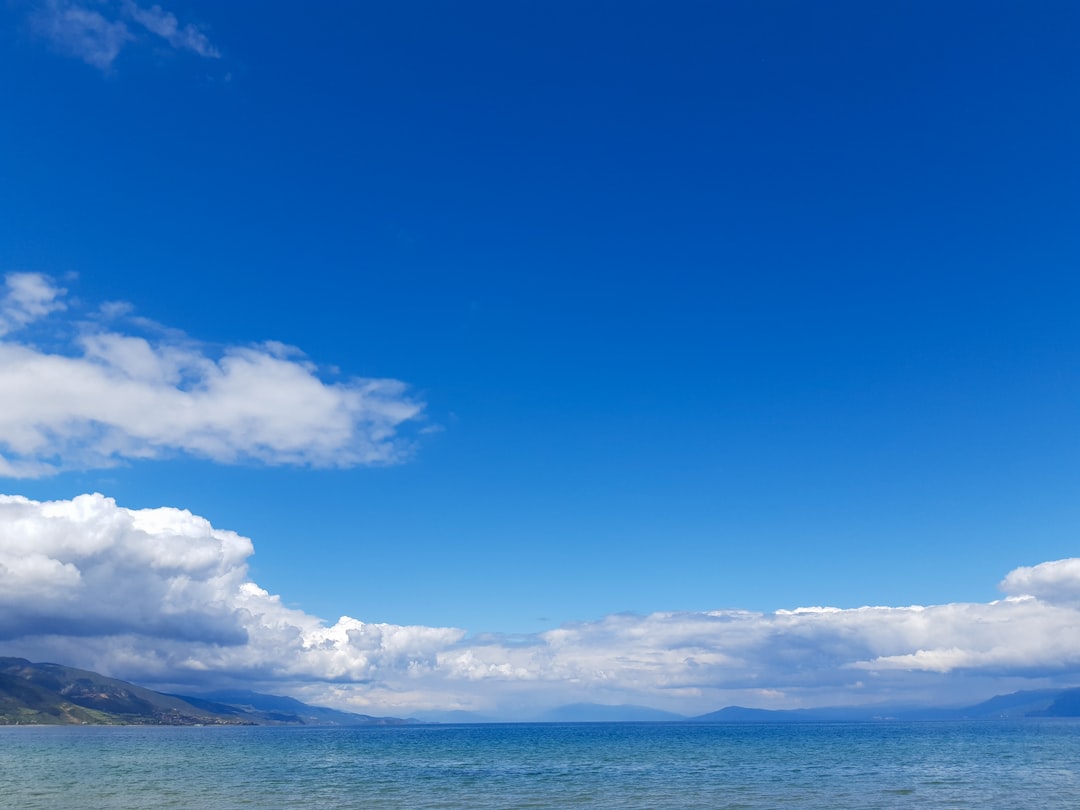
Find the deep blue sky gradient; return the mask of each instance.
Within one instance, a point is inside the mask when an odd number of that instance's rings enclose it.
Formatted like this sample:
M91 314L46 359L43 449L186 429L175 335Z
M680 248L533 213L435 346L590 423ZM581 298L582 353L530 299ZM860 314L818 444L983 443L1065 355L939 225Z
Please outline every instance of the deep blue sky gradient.
M316 4L190 2L169 9L204 26L222 59L131 46L107 74L49 50L25 24L23 4L0 8L0 270L79 275L66 286L88 304L127 299L140 314L213 343L283 340L346 375L398 377L414 386L441 432L421 438L414 460L399 467L340 471L226 467L183 459L4 484L4 491L49 498L98 489L126 506L178 505L255 539L254 580L320 616L524 632L619 611L987 601L1008 569L1077 554L1079 430L1077 9L1070 3L561 2Z

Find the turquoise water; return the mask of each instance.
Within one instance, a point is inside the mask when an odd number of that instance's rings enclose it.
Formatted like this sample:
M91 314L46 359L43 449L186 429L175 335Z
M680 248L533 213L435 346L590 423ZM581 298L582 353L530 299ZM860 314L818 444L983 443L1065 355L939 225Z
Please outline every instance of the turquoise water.
M613 724L431 726L378 728L0 727L0 808L114 810L160 808L284 810L294 808L743 808L981 808L1080 808L1080 721L1026 721L1022 722L773 725Z

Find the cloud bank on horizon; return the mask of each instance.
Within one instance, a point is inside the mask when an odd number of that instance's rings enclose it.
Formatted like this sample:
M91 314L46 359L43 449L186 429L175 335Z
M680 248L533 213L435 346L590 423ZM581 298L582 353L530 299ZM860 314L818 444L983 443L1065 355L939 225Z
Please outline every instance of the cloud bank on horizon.
M464 629L367 623L344 615L332 624L287 605L249 579L246 559L253 553L252 541L178 508L128 510L98 493L41 503L21 496L0 496L0 652L78 665L146 683L195 686L245 682L348 708L402 713L432 709L466 709L506 714L569 702L643 703L677 711L704 712L735 702L778 707L922 699L931 694L970 698L973 684L1040 685L1071 682L1080 665L1080 559L1059 560L1009 571L1001 583L1005 598L987 603L845 609L814 607L765 613L734 610L613 615L526 636L468 635Z
M408 456L411 444L402 434L403 425L421 419L423 406L400 380L359 378L327 383L299 350L274 342L212 349L132 314L126 305L111 303L81 319L57 317L69 307L66 291L45 275L30 273L7 274L0 309L0 475L17 478L38 477L69 469L105 468L122 462L184 454L221 463L256 462L272 465L335 467L393 463Z
M214 59L220 58L220 53L201 29L192 23L182 24L175 15L156 4L144 8L131 0L116 2L79 2L75 0L46 0L33 5L28 18L32 31L61 53L78 59L105 72L111 71L114 62L124 48L148 38L156 44L165 43L173 50L190 52L200 57Z

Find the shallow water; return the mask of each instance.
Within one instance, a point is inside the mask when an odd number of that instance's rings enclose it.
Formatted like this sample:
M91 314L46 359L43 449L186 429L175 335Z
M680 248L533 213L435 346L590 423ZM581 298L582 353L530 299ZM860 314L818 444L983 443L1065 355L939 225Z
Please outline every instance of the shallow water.
M1080 721L1014 721L1016 722L752 725L732 724L522 724L356 728L148 727L0 727L0 808L116 810L159 808L287 810L293 808L712 808L861 808L1001 808L1029 806L1047 809L1080 807Z

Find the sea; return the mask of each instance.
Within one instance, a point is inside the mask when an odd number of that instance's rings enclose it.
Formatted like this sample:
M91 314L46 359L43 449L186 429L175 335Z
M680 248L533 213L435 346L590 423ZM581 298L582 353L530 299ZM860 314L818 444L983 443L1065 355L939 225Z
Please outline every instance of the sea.
M700 808L755 810L759 808L980 808L1069 808L1080 808L1080 720L1050 720L831 724L717 724L641 723L440 725L388 727L0 727L0 808L16 810L146 810L162 808L201 810L246 810L422 808Z

